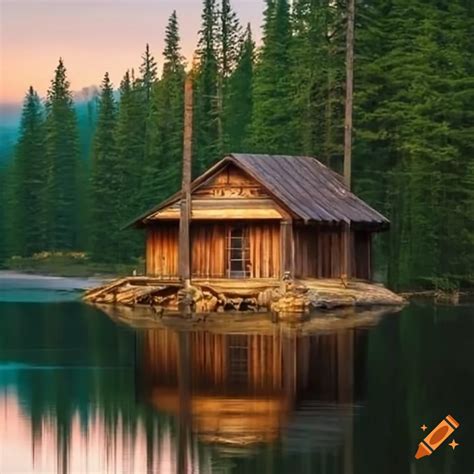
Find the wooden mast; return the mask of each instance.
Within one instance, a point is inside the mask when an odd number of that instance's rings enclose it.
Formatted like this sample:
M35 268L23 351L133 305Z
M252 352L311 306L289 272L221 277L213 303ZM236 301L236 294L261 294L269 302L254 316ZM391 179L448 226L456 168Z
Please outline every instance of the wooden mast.
M179 273L185 288L189 288L191 283L190 241L190 231L191 209L192 204L191 199L191 177L192 155L193 112L193 92L192 77L188 75L185 81L184 104L183 162L182 175L182 194L180 206L179 246Z
M353 98L353 75L354 53L354 34L355 0L347 0L347 19L346 42L346 87L345 110L344 141L344 181L349 191L351 190L352 147ZM341 277L344 283L348 279L351 273L351 234L350 223L343 223L342 235L343 241L343 256L342 260L343 264L342 273Z

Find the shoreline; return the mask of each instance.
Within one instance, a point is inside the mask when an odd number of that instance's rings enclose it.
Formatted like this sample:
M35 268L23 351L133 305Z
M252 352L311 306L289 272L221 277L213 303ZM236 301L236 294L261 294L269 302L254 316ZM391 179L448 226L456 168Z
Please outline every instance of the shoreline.
M15 290L23 290L32 289L58 291L79 291L83 292L100 284L106 283L109 279L95 276L87 277L75 277L22 272L14 270L0 270L0 288L2 291Z
M123 275L110 272L102 272L92 271L88 274L83 267L78 271L71 271L61 272L53 270L27 268L23 269L7 268L0 268L0 285L4 291L5 289L2 284L2 280L18 281L20 280L39 283L53 280L57 282L69 282L65 288L60 284L58 288L40 285L40 288L77 291L86 291L98 286L107 285L107 284L123 277ZM454 305L474 302L474 288L468 288L464 290L451 292L436 290L409 290L398 293L398 295L404 298L409 302L420 301L428 301L443 305Z

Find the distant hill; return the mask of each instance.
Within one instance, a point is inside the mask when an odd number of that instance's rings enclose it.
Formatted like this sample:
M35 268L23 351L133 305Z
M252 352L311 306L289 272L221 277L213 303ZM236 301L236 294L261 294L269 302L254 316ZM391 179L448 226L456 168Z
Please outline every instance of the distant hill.
M21 104L17 103L8 103L6 104L0 104L0 165L5 163L10 158L17 139L18 131L18 127L21 115Z
M9 160L12 155L15 144L17 139L18 131L18 126L10 126L0 125L0 166L9 161Z

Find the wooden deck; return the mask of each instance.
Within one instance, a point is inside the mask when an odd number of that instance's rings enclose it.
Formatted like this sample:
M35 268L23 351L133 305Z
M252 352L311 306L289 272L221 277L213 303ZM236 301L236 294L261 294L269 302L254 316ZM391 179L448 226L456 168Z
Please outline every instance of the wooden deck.
M230 311L274 312L279 314L290 313L307 314L316 309L328 309L361 306L399 306L405 304L405 300L381 285L359 280L351 280L345 283L338 279L304 279L285 282L275 279L193 279L191 288L186 293L180 281L175 279L163 279L148 277L127 277L87 291L84 296L85 301L97 304L123 305L128 307L147 306L153 308L154 312L160 314L167 312L180 312L182 301L188 296L193 313L202 314Z

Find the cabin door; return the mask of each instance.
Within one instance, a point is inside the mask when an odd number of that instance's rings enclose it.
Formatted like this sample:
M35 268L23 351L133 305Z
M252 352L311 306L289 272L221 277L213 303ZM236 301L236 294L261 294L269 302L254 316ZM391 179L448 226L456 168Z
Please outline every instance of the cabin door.
M250 249L248 228L242 225L229 226L227 238L227 278L246 278L250 277Z

